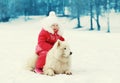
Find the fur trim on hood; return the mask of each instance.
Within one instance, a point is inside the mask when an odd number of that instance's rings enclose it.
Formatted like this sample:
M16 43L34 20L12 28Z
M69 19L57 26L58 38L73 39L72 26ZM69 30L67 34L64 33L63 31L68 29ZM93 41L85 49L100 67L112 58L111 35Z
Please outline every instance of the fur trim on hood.
M42 28L51 33L54 34L54 33L51 27L52 24L57 23L59 25L59 29L58 34L62 36L62 32L60 26L60 24L59 24L57 16L56 16L54 11L51 11L49 14L49 16L42 20L41 25Z

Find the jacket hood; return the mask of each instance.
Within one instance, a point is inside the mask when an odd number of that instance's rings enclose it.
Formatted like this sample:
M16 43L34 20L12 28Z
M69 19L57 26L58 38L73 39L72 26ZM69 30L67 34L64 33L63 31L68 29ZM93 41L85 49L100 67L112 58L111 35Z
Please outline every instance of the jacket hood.
M54 30L53 32L52 28L48 28L44 27L42 28L50 33L54 34ZM57 33L58 33L58 35L62 36L63 34L62 30L60 28Z

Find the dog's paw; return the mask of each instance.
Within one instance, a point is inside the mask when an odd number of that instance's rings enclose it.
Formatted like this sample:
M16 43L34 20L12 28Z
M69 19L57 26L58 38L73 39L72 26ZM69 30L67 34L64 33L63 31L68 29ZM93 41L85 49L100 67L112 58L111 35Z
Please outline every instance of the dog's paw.
M46 72L45 75L52 76L56 75L53 73L55 72Z
M72 72L70 71L65 71L65 74L68 75L72 75Z
M43 73L46 75L50 76L54 76L55 74L53 70L49 69L50 70L47 70Z

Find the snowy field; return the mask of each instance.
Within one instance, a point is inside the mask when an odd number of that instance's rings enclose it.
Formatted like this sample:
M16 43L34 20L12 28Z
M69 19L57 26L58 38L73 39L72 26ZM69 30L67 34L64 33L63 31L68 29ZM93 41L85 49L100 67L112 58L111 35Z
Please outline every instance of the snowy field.
M0 23L0 75L0 83L120 83L120 22L120 15L114 15L110 17L111 27L111 33L106 33L107 29L106 27L105 20L101 21L102 25L102 31L99 31L99 32L95 30L90 32L88 29L89 24L88 17L83 17L81 22L84 27L83 29L71 29L76 26L74 25L76 24L76 20L70 20L66 18L59 19L63 22L63 25L64 36L68 42L73 53L72 58L72 68L73 75L66 75L62 74L53 76L48 76L44 75L36 74L27 70L26 71L24 67L26 63L26 62L34 53L35 46L37 42L37 40L38 34L41 28L40 25L40 19L42 19L43 18L39 18L36 20L32 20L25 22L23 20L19 19L12 21L8 23ZM106 18L102 18L100 19L104 19Z

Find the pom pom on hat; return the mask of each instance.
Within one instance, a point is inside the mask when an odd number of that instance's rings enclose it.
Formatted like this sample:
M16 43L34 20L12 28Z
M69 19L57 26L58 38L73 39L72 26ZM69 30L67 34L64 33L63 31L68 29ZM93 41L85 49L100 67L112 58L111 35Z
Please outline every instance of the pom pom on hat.
M56 15L54 11L51 11L49 14L50 18L51 17L55 16L56 18Z

